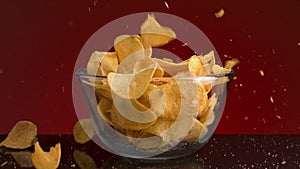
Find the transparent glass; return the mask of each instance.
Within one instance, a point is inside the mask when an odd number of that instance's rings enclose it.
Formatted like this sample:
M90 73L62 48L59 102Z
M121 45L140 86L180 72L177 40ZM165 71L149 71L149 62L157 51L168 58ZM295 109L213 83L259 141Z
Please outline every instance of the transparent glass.
M125 157L143 159L169 159L187 156L201 149L209 140L213 134L219 122L223 112L226 100L227 91L235 73L233 71L223 74L194 77L182 77L175 79L179 84L181 81L188 82L191 84L208 83L222 81L226 78L226 83L216 83L212 88L208 94L210 96L214 94L217 99L216 104L213 110L214 116L213 121L207 126L207 132L196 140L190 141L186 141L182 139L177 140L156 148L151 147L149 148L142 148L133 143L131 139L137 139L128 136L118 129L114 128L101 114L101 109L98 108L98 103L101 98L97 94L97 84L106 83L108 77L89 74L87 74L85 69L78 69L75 73L79 81L80 87L83 93L85 102L80 104L86 104L89 110L89 114L93 122L94 127L96 131L96 137L93 137L93 141L104 149L114 154ZM192 87L188 89L180 92L190 91L192 94L187 96L192 96L193 93L197 94ZM184 125L191 125L187 123L184 123ZM155 82L160 81L157 78ZM111 94L106 92L105 95ZM114 102L113 98L111 102ZM179 126L183 128L185 126Z

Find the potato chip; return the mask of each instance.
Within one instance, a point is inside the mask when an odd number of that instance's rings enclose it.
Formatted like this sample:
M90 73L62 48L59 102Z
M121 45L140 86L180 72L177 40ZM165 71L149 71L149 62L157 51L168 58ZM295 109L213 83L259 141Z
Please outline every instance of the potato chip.
M81 119L74 125L73 132L74 140L78 143L83 144L91 140L91 139L94 135L95 134L95 130L93 126L92 121L88 118L86 119Z
M202 66L203 66L199 58L200 57L198 57L195 55L191 57L188 62L188 66L189 70L194 76L198 76L202 75Z
M114 93L121 97L128 99L136 99L140 97L145 91L150 83L150 81L156 71L157 65L154 64L153 66L143 69L138 72L131 74L110 73L108 75L108 83L113 92Z
M174 63L167 61L155 58L152 59L164 70L165 74L170 76L175 75L180 72L184 72L188 71L188 64L187 62L175 63Z
M143 44L149 45L153 47L163 46L164 45L170 42L171 40L176 39L176 35L173 30L167 27L163 26L162 26L155 20L154 15L149 14L147 18L141 26L141 38L143 42Z
M215 17L218 18L222 18L223 17L225 13L224 9L220 9L219 11L215 13Z
M231 59L233 60L229 60L225 62L225 68L227 69L231 69L239 63L239 60L235 58Z
M118 59L116 53L117 52L100 52L97 51L93 52L88 62L87 67L87 73L90 74L95 74L102 75L106 76L109 72L116 72L118 65Z
M149 58L144 58L146 59L138 60L135 64L133 70L133 72L137 72L151 66L152 65L156 63L153 59ZM153 77L163 77L164 73L164 71L158 64L158 66L154 73Z
M44 152L40 146L39 142L37 141L34 146L34 151L32 154L31 158L34 165L36 169L54 169L58 168L60 162L61 154L61 147L60 143L58 143L54 146L56 147L50 147L50 151L48 152Z
M33 140L36 138L37 134L37 126L31 122L29 121L20 121L15 124L15 125L11 130L5 140L0 143L0 146L4 146L8 148L19 149L24 149L29 147L33 145Z
M120 114L117 109L113 105L111 115L113 124L115 124L112 126L119 128L127 130L142 130L146 128L147 128L152 125L155 121L153 121L146 123L139 123L132 121L129 120ZM126 109L125 110L126 112Z
M112 100L111 90L108 84L102 84L104 85L99 85L95 87L95 92L98 97L98 98L102 98L104 97L109 99Z
M217 99L215 94L214 94L209 98L208 102L209 102L206 112L200 116L200 122L206 126L211 124L214 120L215 117L214 110L215 107L217 102Z
M198 116L202 114L207 106L208 99L207 92L207 91L203 84L199 83L197 83L198 93L197 93L199 96L199 105Z
M137 35L120 35L122 36L118 36L114 41L114 48L118 56L119 62L120 63L127 57L135 52L140 51L144 51L144 47L141 41L140 42L140 37Z
M161 85L158 87L163 91L165 98L166 96L166 106L164 112L161 116L161 118L169 120L176 120L181 107L181 93L178 85L176 81L177 80L172 79L169 83Z
M134 73L134 69L136 62L140 62L139 61L147 58L144 53L145 53L145 50L141 50L137 51L131 54L124 59L123 59L122 63L120 63L117 69L117 73L124 73L122 74Z
M11 154L17 163L22 167L27 168L32 167L34 166L31 158L32 154L32 152L28 151L15 151L13 152L7 152L4 154Z
M99 101L97 109L102 118L111 125L113 125L111 114L112 108L112 101L106 98L103 98Z
M137 99L139 102L148 108L150 108L151 104L150 103L150 95L152 91L158 89L158 88L157 86L153 84L149 84L146 90L141 97Z
M187 136L185 136L183 140L191 142L196 141L198 141L200 137L202 131L204 127L203 124L196 119L194 119L194 124L192 128L189 132Z
M92 157L83 152L79 151L80 150L75 149L73 153L73 157L76 162L81 169L97 169L97 167Z
M170 120L166 119L159 117L161 118L158 118L154 124L147 128L143 130L143 132L154 135L158 135L158 136L162 135L163 132L170 128L170 127L174 122L176 120Z

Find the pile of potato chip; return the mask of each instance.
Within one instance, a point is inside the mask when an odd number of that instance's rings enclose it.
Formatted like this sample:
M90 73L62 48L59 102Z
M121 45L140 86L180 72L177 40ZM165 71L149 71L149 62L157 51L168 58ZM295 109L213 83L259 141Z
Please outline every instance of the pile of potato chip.
M152 56L152 48L162 46L177 38L175 33L172 29L160 25L151 13L141 26L140 35L121 35L115 38L114 43L115 52L103 52L95 51L91 56L87 66L87 73L101 76L105 76L108 78L90 78L86 83L94 86L96 94L99 100L98 107L98 112L105 121L119 132L127 136L129 140L135 140L131 138L146 138L157 136L160 138L155 144L151 142L152 148L168 144L174 138L190 142L197 141L207 133L207 126L211 124L214 120L214 108L217 103L217 96L211 92L213 85L224 84L229 80L226 76L219 78L215 78L207 75L228 73L237 62L236 59L232 61L224 68L216 64L213 51L203 56L199 56L193 55L188 59L178 63L173 62L171 59L159 59ZM186 116L180 115L181 107L185 105L196 108L197 112L191 115L187 112L183 112ZM178 119L184 119L176 129L169 131ZM180 128L185 128L185 124L190 125L187 132L180 133ZM145 148L146 146L133 141L139 147ZM206 76L201 80L191 80L201 76Z

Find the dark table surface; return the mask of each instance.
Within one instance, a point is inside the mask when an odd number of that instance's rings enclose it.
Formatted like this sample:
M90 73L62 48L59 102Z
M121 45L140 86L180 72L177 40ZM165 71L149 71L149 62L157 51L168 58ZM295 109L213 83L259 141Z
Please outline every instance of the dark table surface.
M96 165L97 168L110 169L145 168L149 169L164 168L193 168L197 169L216 168L220 169L239 168L258 168L267 169L272 168L295 169L300 168L300 135L214 135L208 143L200 150L196 153L190 156L182 158L170 160L156 161L135 160L116 156L98 147L95 143L91 141L85 144L79 144L75 142L72 135L39 135L38 139L41 145L45 150L49 150L49 147L54 145L59 142L61 143L62 153L61 162L59 168L65 169L70 168L80 168L74 157L74 150L81 159L81 163L85 163L86 168L91 168ZM0 150L0 169L22 168L8 152L13 151L2 147ZM0 134L0 140L3 140L6 136ZM33 147L26 149L26 151L33 151ZM95 165L93 165L93 160Z

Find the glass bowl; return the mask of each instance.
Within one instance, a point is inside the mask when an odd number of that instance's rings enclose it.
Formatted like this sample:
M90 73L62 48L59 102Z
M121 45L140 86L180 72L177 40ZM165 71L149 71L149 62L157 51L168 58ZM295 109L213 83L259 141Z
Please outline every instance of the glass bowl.
M171 122L162 118L163 114L159 114L153 121L149 121L137 122L133 120L126 119L126 113L133 111L132 108L116 108L118 104L132 103L132 100L120 100L107 84L108 77L90 74L87 74L85 69L78 69L75 74L79 81L80 87L84 96L85 103L79 104L86 104L96 132L96 137L93 137L93 141L104 149L114 154L125 157L141 159L169 159L187 156L197 151L207 143L214 132L222 115L225 104L227 92L229 85L233 78L234 71L222 74L193 77L172 77L152 80L150 83L161 85L170 79L174 81L180 92L180 98L173 98L179 95L173 94L173 89L157 98L161 100L152 100L153 108L157 105L163 105L163 111L171 107L179 99L180 107L175 120ZM199 91L199 86L207 87L211 88L204 103L203 99L205 97Z

